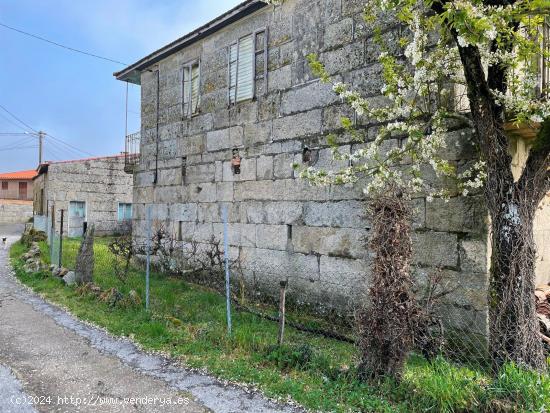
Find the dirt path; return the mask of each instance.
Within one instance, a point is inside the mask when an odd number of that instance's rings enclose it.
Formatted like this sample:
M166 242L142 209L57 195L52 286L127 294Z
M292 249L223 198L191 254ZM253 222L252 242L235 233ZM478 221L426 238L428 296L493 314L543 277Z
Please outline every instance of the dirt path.
M206 375L195 373L179 367L169 360L142 352L127 340L114 338L102 331L84 324L57 307L46 302L16 282L7 263L8 248L0 245L0 412L7 412L178 412L296 412L292 407L274 404L257 393L248 393L241 388L225 385ZM20 227L0 226L0 237L10 234L9 243L15 240ZM34 406L23 406L21 402L34 397Z

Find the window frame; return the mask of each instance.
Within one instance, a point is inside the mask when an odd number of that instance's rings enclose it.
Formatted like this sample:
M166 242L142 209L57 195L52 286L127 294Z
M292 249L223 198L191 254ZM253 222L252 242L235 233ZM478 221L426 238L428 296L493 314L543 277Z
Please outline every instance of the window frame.
M117 209L117 221L120 222L125 222L130 221L132 220L133 210L133 203L123 202L118 202ZM129 218L125 218L128 206L129 206L130 212L130 216ZM120 215L121 209L122 205L124 210L122 216L122 220Z
M87 202L85 201L69 201L69 218L74 217L72 218L76 218L87 219ZM70 207L75 204L83 204L83 208L79 208L78 211L82 210L84 215L82 216L78 215L74 215L71 213L75 210Z
M9 182L7 181L2 181L1 184L1 190L5 191L9 190Z
M201 59L200 58L189 61L182 65L181 93L182 101L181 103L182 107L182 115L184 119L190 118L200 113L201 89L200 87L201 83L201 76L202 72L201 63ZM198 66L198 79L197 102L196 109L193 113L193 103L192 99L193 91L192 82L193 84L193 78L192 71L194 66ZM189 85L190 85L188 93L189 102L187 112L187 114L185 110L185 96L186 92L185 87L186 82L185 77L185 70L187 69L190 76Z
M268 35L269 31L267 26L265 26L247 34L239 37L235 42L230 43L227 49L227 96L228 106L233 106L239 103L256 99L258 95L256 88L258 80L263 79L264 81L264 91L263 95L267 94L268 86ZM238 86L238 66L240 59L240 43L242 39L249 37L252 36L253 44L252 84L252 97L239 100L237 100ZM264 63L263 72L260 78L256 71L257 61L257 56L263 54ZM231 83L231 71L232 63L236 64L234 96L232 102ZM258 49L256 42L257 37L261 33L265 34L264 35L263 49ZM231 61L231 49L236 45L237 57L235 61Z

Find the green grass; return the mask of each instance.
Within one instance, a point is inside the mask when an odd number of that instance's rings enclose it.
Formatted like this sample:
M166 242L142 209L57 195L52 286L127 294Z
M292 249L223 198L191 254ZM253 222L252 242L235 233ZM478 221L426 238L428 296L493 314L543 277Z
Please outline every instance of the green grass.
M452 364L441 358L431 362L413 355L407 364L403 380L399 384L388 380L375 385L367 385L356 380L354 370L356 350L353 345L287 328L284 347L276 346L277 324L247 313L233 312L233 336L227 337L225 321L225 301L223 297L205 288L181 280L153 273L151 279L151 312L147 312L141 307L112 307L91 295L80 296L74 288L65 286L61 281L44 274L24 274L19 257L25 252L25 247L18 243L13 246L11 252L12 262L21 281L51 300L70 309L75 315L105 328L113 334L128 336L146 348L166 352L192 367L206 368L217 377L255 385L269 396L284 399L290 397L309 409L340 412L481 412L498 411L497 406L512 406L513 411L541 412L550 410L550 378L509 366L494 380L481 371ZM107 247L108 239L96 240L94 282L104 290L114 287L125 295L134 288L144 298L144 273L134 267L126 282L122 282L113 275L111 255ZM73 267L79 240L67 240L64 244L63 264ZM49 253L45 243L40 243L45 262Z

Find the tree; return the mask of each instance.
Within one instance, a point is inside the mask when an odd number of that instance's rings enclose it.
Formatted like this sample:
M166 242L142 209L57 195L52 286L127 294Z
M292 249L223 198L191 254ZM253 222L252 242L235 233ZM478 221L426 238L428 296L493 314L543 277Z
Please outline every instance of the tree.
M540 61L550 61L548 46L541 40L541 26L547 21L550 5L549 0L365 0L365 19L371 26L381 50L379 61L383 68L384 85L381 91L387 100L381 104L369 101L347 84L333 83L333 90L354 109L357 115L382 124L374 139L353 154L339 154L336 144L333 151L335 158L349 160L350 166L338 171L328 171L305 168L300 175L316 184L356 184L364 175L370 179L364 191L374 197L384 192L388 185L401 187L409 193L426 189L428 185L421 171L424 164L430 164L438 175L455 176L460 180L459 188L463 195L482 188L491 219L492 247L489 294L490 352L495 371L508 361L538 370L546 369L535 310L534 292L535 248L533 238L533 221L536 210L545 194L550 190L550 104L545 90L538 90ZM472 128L481 160L460 175L446 162L438 157L438 152L445 144L445 135L459 121ZM505 125L509 121L539 129L519 180L514 180ZM466 87L469 109L468 115L457 111L456 92L458 86ZM393 25L407 28L397 44L386 44L384 34ZM333 82L314 55L309 58L315 73L325 82ZM402 146L385 151L383 143L396 136L404 137ZM432 189L428 198L448 195L444 188ZM352 120L343 118L343 124L354 134Z

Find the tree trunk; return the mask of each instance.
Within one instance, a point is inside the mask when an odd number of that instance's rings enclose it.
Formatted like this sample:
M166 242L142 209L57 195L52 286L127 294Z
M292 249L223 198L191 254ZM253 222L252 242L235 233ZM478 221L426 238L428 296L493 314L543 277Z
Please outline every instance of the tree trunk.
M543 128L541 144L531 150L526 166L519 181L515 183L512 171L512 160L509 153L508 138L504 131L505 114L501 105L496 105L491 88L506 93L506 69L502 65L490 67L488 81L484 73L479 50L475 46L459 47L461 58L468 87L468 96L481 155L487 166L487 182L485 186L485 197L492 221L492 248L489 296L489 325L490 333L489 344L492 362L495 373L506 361L539 371L546 368L542 344L540 339L535 308L535 247L533 237L533 221L536 210L548 187L548 161L549 145L543 144L550 139L550 123Z
M545 370L546 364L542 344L539 334L539 324L536 316L535 299L535 268L536 256L533 235L533 225L534 213L529 206L525 206L513 193L511 197L504 198L497 211L491 211L492 223L492 260L489 299L490 351L493 368L497 371L506 362L513 362L518 365L538 370Z

